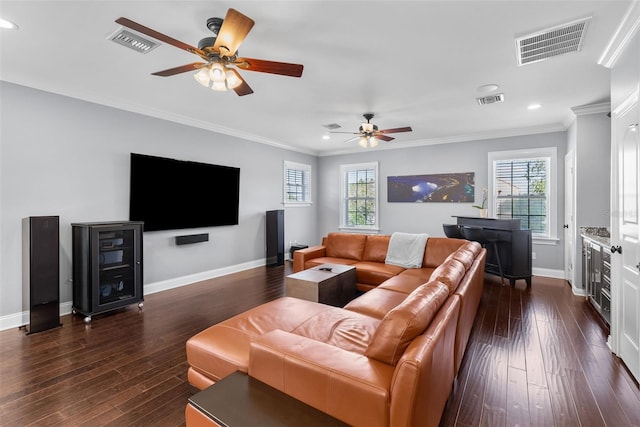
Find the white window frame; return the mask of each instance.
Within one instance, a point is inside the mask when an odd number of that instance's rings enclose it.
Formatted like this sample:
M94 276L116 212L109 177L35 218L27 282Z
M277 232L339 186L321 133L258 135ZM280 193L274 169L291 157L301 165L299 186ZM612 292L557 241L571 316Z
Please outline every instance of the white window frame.
M340 183L341 187L340 192L340 205L339 209L340 213L340 225L339 229L343 231L368 232L375 232L379 231L379 212L380 208L379 197L379 183L380 179L379 174L378 162L371 162L367 163L348 164L340 165ZM375 206L374 225L363 225L361 226L347 225L347 206L348 201L347 196L347 173L356 170L373 170L375 174L375 195L374 200Z
M311 180L312 182L311 174L312 170L311 165L293 162L291 161L284 161L283 178L283 205L287 207L296 207L309 206L312 204L311 195ZM290 170L301 171L303 178L303 200L298 200L292 201L287 198L289 184L288 179L289 176L288 171Z
M545 158L549 158L549 167L547 173L547 209L548 235L543 236L539 235L533 236L533 243L553 245L559 241L557 234L557 217L558 213L557 204L557 147L543 147L530 149L488 152L488 199L489 215L494 217L496 205L496 193L495 186L496 174L495 165L496 161L536 159Z

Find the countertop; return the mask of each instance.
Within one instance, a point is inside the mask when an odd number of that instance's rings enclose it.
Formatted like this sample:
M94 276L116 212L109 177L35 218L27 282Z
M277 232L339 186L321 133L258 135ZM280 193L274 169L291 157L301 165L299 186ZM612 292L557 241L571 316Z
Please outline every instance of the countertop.
M610 233L608 227L580 227L580 232L582 236L591 240L605 247L611 247Z

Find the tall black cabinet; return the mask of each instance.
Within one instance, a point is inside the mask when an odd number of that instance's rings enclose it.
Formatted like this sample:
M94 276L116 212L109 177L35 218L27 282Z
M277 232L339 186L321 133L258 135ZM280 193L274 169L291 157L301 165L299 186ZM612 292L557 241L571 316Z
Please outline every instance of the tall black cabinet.
M29 325L26 329L28 333L34 333L60 326L59 289L59 216L35 216L22 219L23 281L23 311L29 311Z
M271 211L266 211L266 266L277 266L284 265L284 210L273 210Z
M143 223L135 221L122 221L123 222L77 223L72 224L73 287L73 303L72 312L84 315L84 323L90 323L93 315L137 303L140 309L143 305Z

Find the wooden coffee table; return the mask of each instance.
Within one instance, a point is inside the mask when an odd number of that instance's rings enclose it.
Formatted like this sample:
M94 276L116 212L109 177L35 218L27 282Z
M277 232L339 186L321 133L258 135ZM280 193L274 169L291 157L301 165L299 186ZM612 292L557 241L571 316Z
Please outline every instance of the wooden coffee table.
M356 296L356 270L353 266L337 264L322 264L322 265L295 273L286 277L285 281L286 287L286 295L289 296L339 307L343 307Z
M304 403L241 372L235 372L207 388L190 397L188 405L202 414L211 421L211 425L227 427L243 427L248 426L271 427L348 427L346 424ZM190 427L189 416L187 416L187 427Z

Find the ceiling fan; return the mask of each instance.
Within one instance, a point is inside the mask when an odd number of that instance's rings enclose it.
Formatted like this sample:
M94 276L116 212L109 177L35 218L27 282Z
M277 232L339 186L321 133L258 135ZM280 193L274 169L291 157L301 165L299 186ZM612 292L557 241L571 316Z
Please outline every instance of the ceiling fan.
M358 132L343 132L335 131L330 133L349 133L357 135L357 136L344 142L350 142L356 140L358 140L360 146L364 148L372 148L378 146L378 140L391 141L396 138L386 135L392 133L409 132L413 131L411 127L405 127L379 130L377 125L370 122L374 115L373 113L366 113L362 115L367 121L361 124Z
M240 96L251 94L253 91L240 75L235 67L243 70L261 72L296 77L301 77L304 65L242 57L238 57L238 48L254 25L253 20L234 9L230 8L224 19L218 18L209 18L206 23L208 29L214 33L214 37L207 37L200 40L197 48L156 31L124 17L119 18L114 22L198 56L205 62L196 62L165 70L152 73L152 75L167 77L186 72L200 70L194 76L199 83L214 90L224 91L231 88Z

